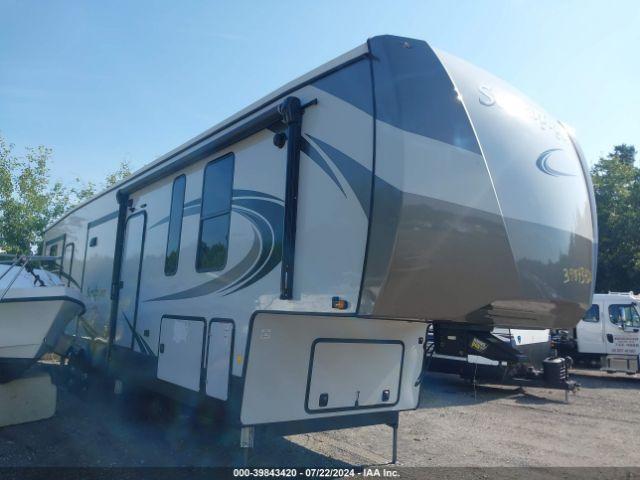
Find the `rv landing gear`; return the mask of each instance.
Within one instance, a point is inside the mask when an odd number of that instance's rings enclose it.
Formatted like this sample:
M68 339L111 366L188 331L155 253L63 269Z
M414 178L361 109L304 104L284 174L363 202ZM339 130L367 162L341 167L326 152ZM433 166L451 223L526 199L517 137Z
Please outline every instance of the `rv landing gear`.
M521 393L526 394L524 387L528 386L546 388L557 390L563 390L565 394L565 398L564 402L568 404L570 403L569 399L569 395L570 391L574 396L580 387L579 383L572 380L568 380L560 384L553 384L547 383L533 384L521 385L519 389Z
M66 373L65 377L66 387L71 391L82 396L87 394L89 386L89 375L91 368L90 362L84 350L76 350L72 349L67 353L66 360Z
M392 457L391 464L395 465L397 462L397 447L398 429L399 423L398 421L394 422L396 423L388 424L392 429Z
M373 423L343 423L337 422L330 425L335 428L316 429L294 428L287 426L276 425L268 426L244 426L240 427L240 448L242 451L242 467L247 468L251 467L253 462L259 462L258 457L252 458L256 436L262 440L273 436L292 435L317 431L322 431L358 427L369 425ZM392 429L392 442L391 461L385 465L396 465L398 462L398 442L399 412L394 411L384 413L384 420L374 424L379 425L386 425ZM235 456L241 452L236 452Z
M255 427L242 427L240 431L240 446L243 451L243 462L245 467L249 467L251 457L251 453L254 446Z
M514 377L503 380L502 385L513 385L519 387L514 391L522 394L526 394L525 387L544 388L556 390L563 390L565 393L565 403L569 404L569 393L571 392L575 395L580 388L580 383L573 380L566 379L558 382L552 382L546 381L538 377L529 377L525 378L521 377Z

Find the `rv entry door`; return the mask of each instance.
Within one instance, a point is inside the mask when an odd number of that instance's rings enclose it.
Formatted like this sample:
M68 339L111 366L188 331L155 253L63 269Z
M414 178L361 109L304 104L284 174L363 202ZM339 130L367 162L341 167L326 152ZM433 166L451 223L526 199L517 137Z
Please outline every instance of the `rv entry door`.
M135 328L137 312L141 268L142 264L146 221L146 212L142 211L132 215L126 220L120 277L120 290L118 302L114 343L119 346L132 348L135 337Z

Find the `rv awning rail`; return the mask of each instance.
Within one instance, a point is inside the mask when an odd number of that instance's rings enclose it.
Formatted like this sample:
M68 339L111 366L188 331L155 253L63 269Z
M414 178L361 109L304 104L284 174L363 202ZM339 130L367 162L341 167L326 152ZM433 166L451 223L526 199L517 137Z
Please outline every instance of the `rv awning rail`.
M128 195L166 176L174 173L210 155L214 154L267 128L276 123L282 122L288 110L286 106L290 100L297 97L287 97L280 103L262 112L227 132L213 138L206 138L181 152L170 162L132 182L128 183L118 190L118 196ZM308 107L317 103L317 98L300 106L302 111Z

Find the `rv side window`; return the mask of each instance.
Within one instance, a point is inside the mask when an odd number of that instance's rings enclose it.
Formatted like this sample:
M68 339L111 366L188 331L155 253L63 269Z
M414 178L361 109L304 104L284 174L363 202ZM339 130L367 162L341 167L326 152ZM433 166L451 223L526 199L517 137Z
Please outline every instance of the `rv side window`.
M234 156L230 154L208 164L204 170L202 202L196 266L196 271L218 271L224 269L227 260L229 228L230 224L232 188L234 164Z
M609 306L609 316L612 323L616 325L621 325L629 327L640 327L640 316L634 304L617 304Z
M58 256L58 245L54 243L49 249L48 255L54 257ZM58 267L58 266L55 260L46 262L47 269L53 270Z
M177 272L179 257L181 235L184 203L186 180L185 175L181 175L175 179L173 183L167 241L164 270L165 275L169 276L173 275Z
M589 322L598 323L600 319L599 316L599 306L595 304L593 304L585 314L582 320L586 322Z
M64 277L66 274L66 280L67 286L71 286L72 276L73 259L74 255L75 247L74 243L70 243L65 245L63 258L62 261L61 273Z

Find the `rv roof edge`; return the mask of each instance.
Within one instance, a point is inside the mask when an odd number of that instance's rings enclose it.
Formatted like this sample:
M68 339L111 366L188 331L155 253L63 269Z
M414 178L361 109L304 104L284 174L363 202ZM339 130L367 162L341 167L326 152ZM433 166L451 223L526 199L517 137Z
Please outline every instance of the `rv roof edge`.
M49 230L73 212L94 201L109 192L122 189L129 190L128 183L159 165L171 159L182 152L205 139L219 133L247 117L254 114L267 105L285 96L299 86L310 83L329 74L337 68L341 68L364 57L369 54L367 42L333 59L288 83L263 97L236 113L216 124L202 133L193 137L177 147L137 170L129 177L98 193L92 197L78 204L50 225L48 225L45 231Z

